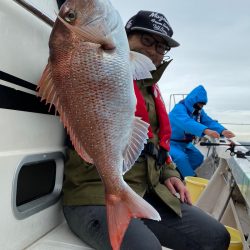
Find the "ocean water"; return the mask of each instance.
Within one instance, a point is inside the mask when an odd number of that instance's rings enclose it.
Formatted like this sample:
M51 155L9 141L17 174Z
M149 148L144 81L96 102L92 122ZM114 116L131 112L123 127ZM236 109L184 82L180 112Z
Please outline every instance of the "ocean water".
M245 109L243 110L217 110L214 108L210 106L205 106L204 109L205 111L212 119L216 120L221 123L224 127L233 132L233 133L237 136L233 139L239 142L249 142L250 145L250 110ZM183 97L183 95L175 95L174 99L170 97L165 103L168 110L168 113L174 106L174 104L179 102Z
M250 144L250 111L246 110L236 110L218 111L214 111L212 110L207 113L212 117L212 118L218 120L223 126L232 131L236 135L235 139L240 142L249 142Z

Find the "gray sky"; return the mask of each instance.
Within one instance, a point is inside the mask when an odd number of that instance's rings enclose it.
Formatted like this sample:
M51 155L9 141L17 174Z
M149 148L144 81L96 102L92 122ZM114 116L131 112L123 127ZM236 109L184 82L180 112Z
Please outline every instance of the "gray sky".
M179 42L181 46L172 50L169 54L173 61L165 73L159 84L167 107L168 106L170 94L183 93L188 93L197 85L202 84L206 89L208 93L208 103L205 108L209 115L222 122L243 123L250 123L250 11L250 0L209 0L205 1L199 0L180 1L160 0L147 1L143 0L127 0L123 1L111 0L123 19L124 23L141 9L157 11L162 13L166 16L174 31L173 38ZM244 126L245 130L250 133L250 126Z

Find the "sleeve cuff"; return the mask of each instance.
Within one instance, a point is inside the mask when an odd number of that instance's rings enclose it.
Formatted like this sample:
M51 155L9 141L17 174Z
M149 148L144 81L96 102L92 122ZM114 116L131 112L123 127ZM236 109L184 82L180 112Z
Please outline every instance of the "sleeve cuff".
M161 174L161 182L165 183L164 182L169 178L172 177L176 177L180 179L181 179L179 172L176 170L176 166L173 162L169 164L164 166L163 167Z

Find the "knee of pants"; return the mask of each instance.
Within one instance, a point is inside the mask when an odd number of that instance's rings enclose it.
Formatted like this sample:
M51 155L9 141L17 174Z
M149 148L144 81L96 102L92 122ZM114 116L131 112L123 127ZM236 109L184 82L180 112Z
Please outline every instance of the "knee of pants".
M160 242L154 233L146 226L142 220L134 219L132 219L126 232L121 246L121 250L125 250L129 249L134 250L140 249L147 250L162 250L162 246L161 246Z
M136 241L131 240L128 242L124 241L121 246L121 250L125 250L129 249L134 250L140 249L147 250L162 250L162 247L158 240L156 241L148 239L146 237L144 238L142 240L142 238L135 240Z
M192 167L192 166L189 161L187 156L185 155L181 155L183 156L180 156L174 160L175 164L176 162L177 168L180 172L183 178L186 176L193 176L195 173Z
M221 224L221 229L217 231L217 236L215 240L214 241L214 246L218 246L217 247L216 249L227 250L229 246L230 242L230 235L226 228L222 225Z
M192 166L192 167L194 170L202 164L204 160L204 156L202 154L198 154L194 157L192 158L194 159L190 159L190 163Z
M213 232L210 233L210 237L207 237L206 243L205 241L204 243L204 249L214 249L227 250L229 246L230 242L230 235L227 230L222 224L218 223L215 226L215 223L211 229L212 230L213 228Z
M174 162L178 165L182 165L185 164L183 165L189 164L189 160L188 155L184 152L180 150L177 150L179 151L172 154L170 153L171 156Z
M200 155L200 159L199 157L200 161L199 165L201 165L202 164L204 160L204 156L202 155Z

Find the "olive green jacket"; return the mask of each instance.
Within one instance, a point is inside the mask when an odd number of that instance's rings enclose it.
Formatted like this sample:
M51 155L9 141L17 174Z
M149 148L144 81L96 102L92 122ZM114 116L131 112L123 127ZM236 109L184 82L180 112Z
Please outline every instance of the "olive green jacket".
M95 166L86 162L79 157L75 150L68 149L68 159L65 165L65 179L63 187L63 201L64 205L105 205L104 192L104 187ZM175 169L175 164L163 165L161 169L157 168L155 159L150 156L140 156L134 165L124 176L124 180L129 184L131 188L141 196L143 197L146 192L153 192L160 198L179 215L181 215L180 204L180 200L173 196L163 183L168 178L174 176L180 178L179 174ZM155 137L149 141L153 142L157 146L158 140L157 132L158 126L158 121L156 115L153 97L148 89L154 83L158 81L169 63L170 61L161 65L153 74L153 80L149 79L136 82L144 97L149 115L150 123Z

